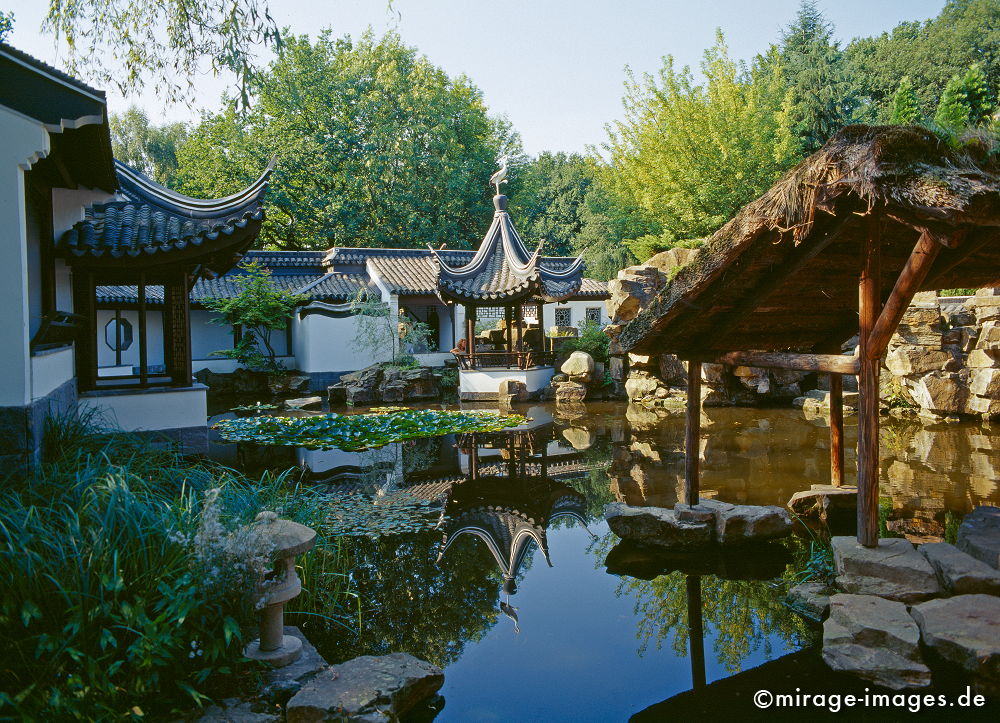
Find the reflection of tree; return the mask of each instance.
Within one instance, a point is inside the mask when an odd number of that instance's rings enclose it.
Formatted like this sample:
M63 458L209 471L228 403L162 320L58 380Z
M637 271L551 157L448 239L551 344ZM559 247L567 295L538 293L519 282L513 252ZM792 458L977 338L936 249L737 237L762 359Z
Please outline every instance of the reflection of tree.
M439 566L435 563L441 538L436 532L416 535L393 535L378 538L344 537L339 542L347 552L354 590L360 598L360 630L348 631L342 626L313 618L308 621L310 638L330 662L346 660L359 655L407 652L440 666L446 665L459 657L466 641L478 641L497 620L500 578L495 561L483 545L455 545Z

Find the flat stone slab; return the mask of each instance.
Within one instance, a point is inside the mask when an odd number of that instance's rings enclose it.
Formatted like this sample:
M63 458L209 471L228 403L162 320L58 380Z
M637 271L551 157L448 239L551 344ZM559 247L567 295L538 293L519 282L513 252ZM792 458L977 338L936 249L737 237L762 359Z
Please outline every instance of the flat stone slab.
M444 682L443 670L404 652L383 656L362 656L338 665L331 666L309 679L289 701L286 708L286 723L313 723L319 721L364 721L368 723L388 723L395 721L421 701L435 694Z
M703 547L711 543L713 531L709 523L682 520L674 510L657 507L636 507L617 502L606 505L604 513L610 529L622 539L666 548L679 549Z
M831 596L837 593L832 587L824 583L806 582L794 586L790 588L786 597L786 602L790 608L803 615L816 621L822 621L826 619L829 613Z
M835 594L830 599L830 614L824 625L822 659L834 670L850 673L879 685L896 690L925 687L931 684L931 675L920 654L920 630L903 603L868 595Z
M911 613L920 629L923 643L945 661L960 666L993 693L1000 693L1000 598L988 595L974 594L929 601L913 607Z
M1000 569L1000 507L981 506L976 508L964 518L957 535L956 546L964 552L996 569Z
M284 402L285 407L288 409L318 409L322 407L323 399L319 396L309 396L307 397L289 399Z
M837 487L830 485L813 485L810 490L804 490L796 493L788 500L787 507L794 513L801 516L826 514L829 510L856 510L857 488L852 486Z
M699 507L709 510L715 515L715 538L718 543L725 545L737 545L772 540L790 535L792 530L792 520L786 509L776 506L738 505L727 503L712 499L701 500Z
M979 594L1000 595L1000 572L950 544L942 542L921 545L918 550L929 562L937 574L939 581L948 593L954 595Z
M836 585L844 591L855 594L874 595L906 603L915 603L941 595L943 591L934 569L923 555L918 552L909 541L903 538L888 538L880 539L877 547L871 548L861 546L853 536L834 536L831 541L837 575Z

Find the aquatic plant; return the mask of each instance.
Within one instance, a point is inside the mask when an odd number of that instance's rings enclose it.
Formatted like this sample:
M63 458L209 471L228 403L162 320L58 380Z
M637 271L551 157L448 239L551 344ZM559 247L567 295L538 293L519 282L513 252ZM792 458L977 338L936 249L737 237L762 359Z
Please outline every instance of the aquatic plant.
M441 521L443 504L417 497L405 491L394 491L378 495L348 494L330 495L329 513L322 522L320 530L323 534L333 536L367 536L375 538L385 535L421 532L435 528Z
M238 405L231 408L230 411L237 412L256 412L276 410L280 408L280 406L276 404L268 403L258 401L253 404Z
M381 447L392 442L457 433L498 431L528 423L528 419L519 415L487 411L406 410L400 411L392 409L379 412L353 415L328 414L296 418L272 416L222 420L213 426L225 441L251 443L265 445L300 446L313 449L336 448L352 451Z

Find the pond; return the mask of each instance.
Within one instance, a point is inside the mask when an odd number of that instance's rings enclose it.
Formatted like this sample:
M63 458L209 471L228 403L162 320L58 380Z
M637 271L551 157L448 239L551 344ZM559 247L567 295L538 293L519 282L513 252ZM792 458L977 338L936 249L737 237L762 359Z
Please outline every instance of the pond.
M308 636L332 663L359 655L406 651L446 668L437 721L623 720L644 711L654 719L669 710L702 710L718 685L760 687L747 671L757 668L765 681L776 681L784 660L796 673L788 689L812 679L821 690L831 682L814 649L820 630L783 605L785 590L805 566L812 537L827 531L798 526L797 535L753 554L700 560L697 569L622 545L603 522L603 505L616 500L635 505L672 506L684 497L683 414L653 412L619 403L597 403L569 410L545 404L516 409L533 420L515 430L442 436L399 443L366 452L218 444L215 454L248 470L300 466L310 482L341 496L361 534L342 538L362 608L350 629L309 619L301 622ZM973 423L927 425L913 420L885 419L882 440L881 514L885 532L921 541L952 536L962 516L976 505L1000 503L995 464L1000 464L1000 430ZM800 410L705 409L702 440L702 494L729 502L784 505L795 492L829 481L829 430L823 418L808 419ZM848 471L857 429L847 417Z

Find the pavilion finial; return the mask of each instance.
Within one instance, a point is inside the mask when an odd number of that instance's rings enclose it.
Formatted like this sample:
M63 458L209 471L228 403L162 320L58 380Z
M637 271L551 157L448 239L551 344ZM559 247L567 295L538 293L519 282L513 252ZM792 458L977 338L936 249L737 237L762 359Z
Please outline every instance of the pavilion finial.
M500 169L491 176L490 183L495 186L496 194L500 196L500 185L507 182L508 170L508 156L505 154L500 157Z

